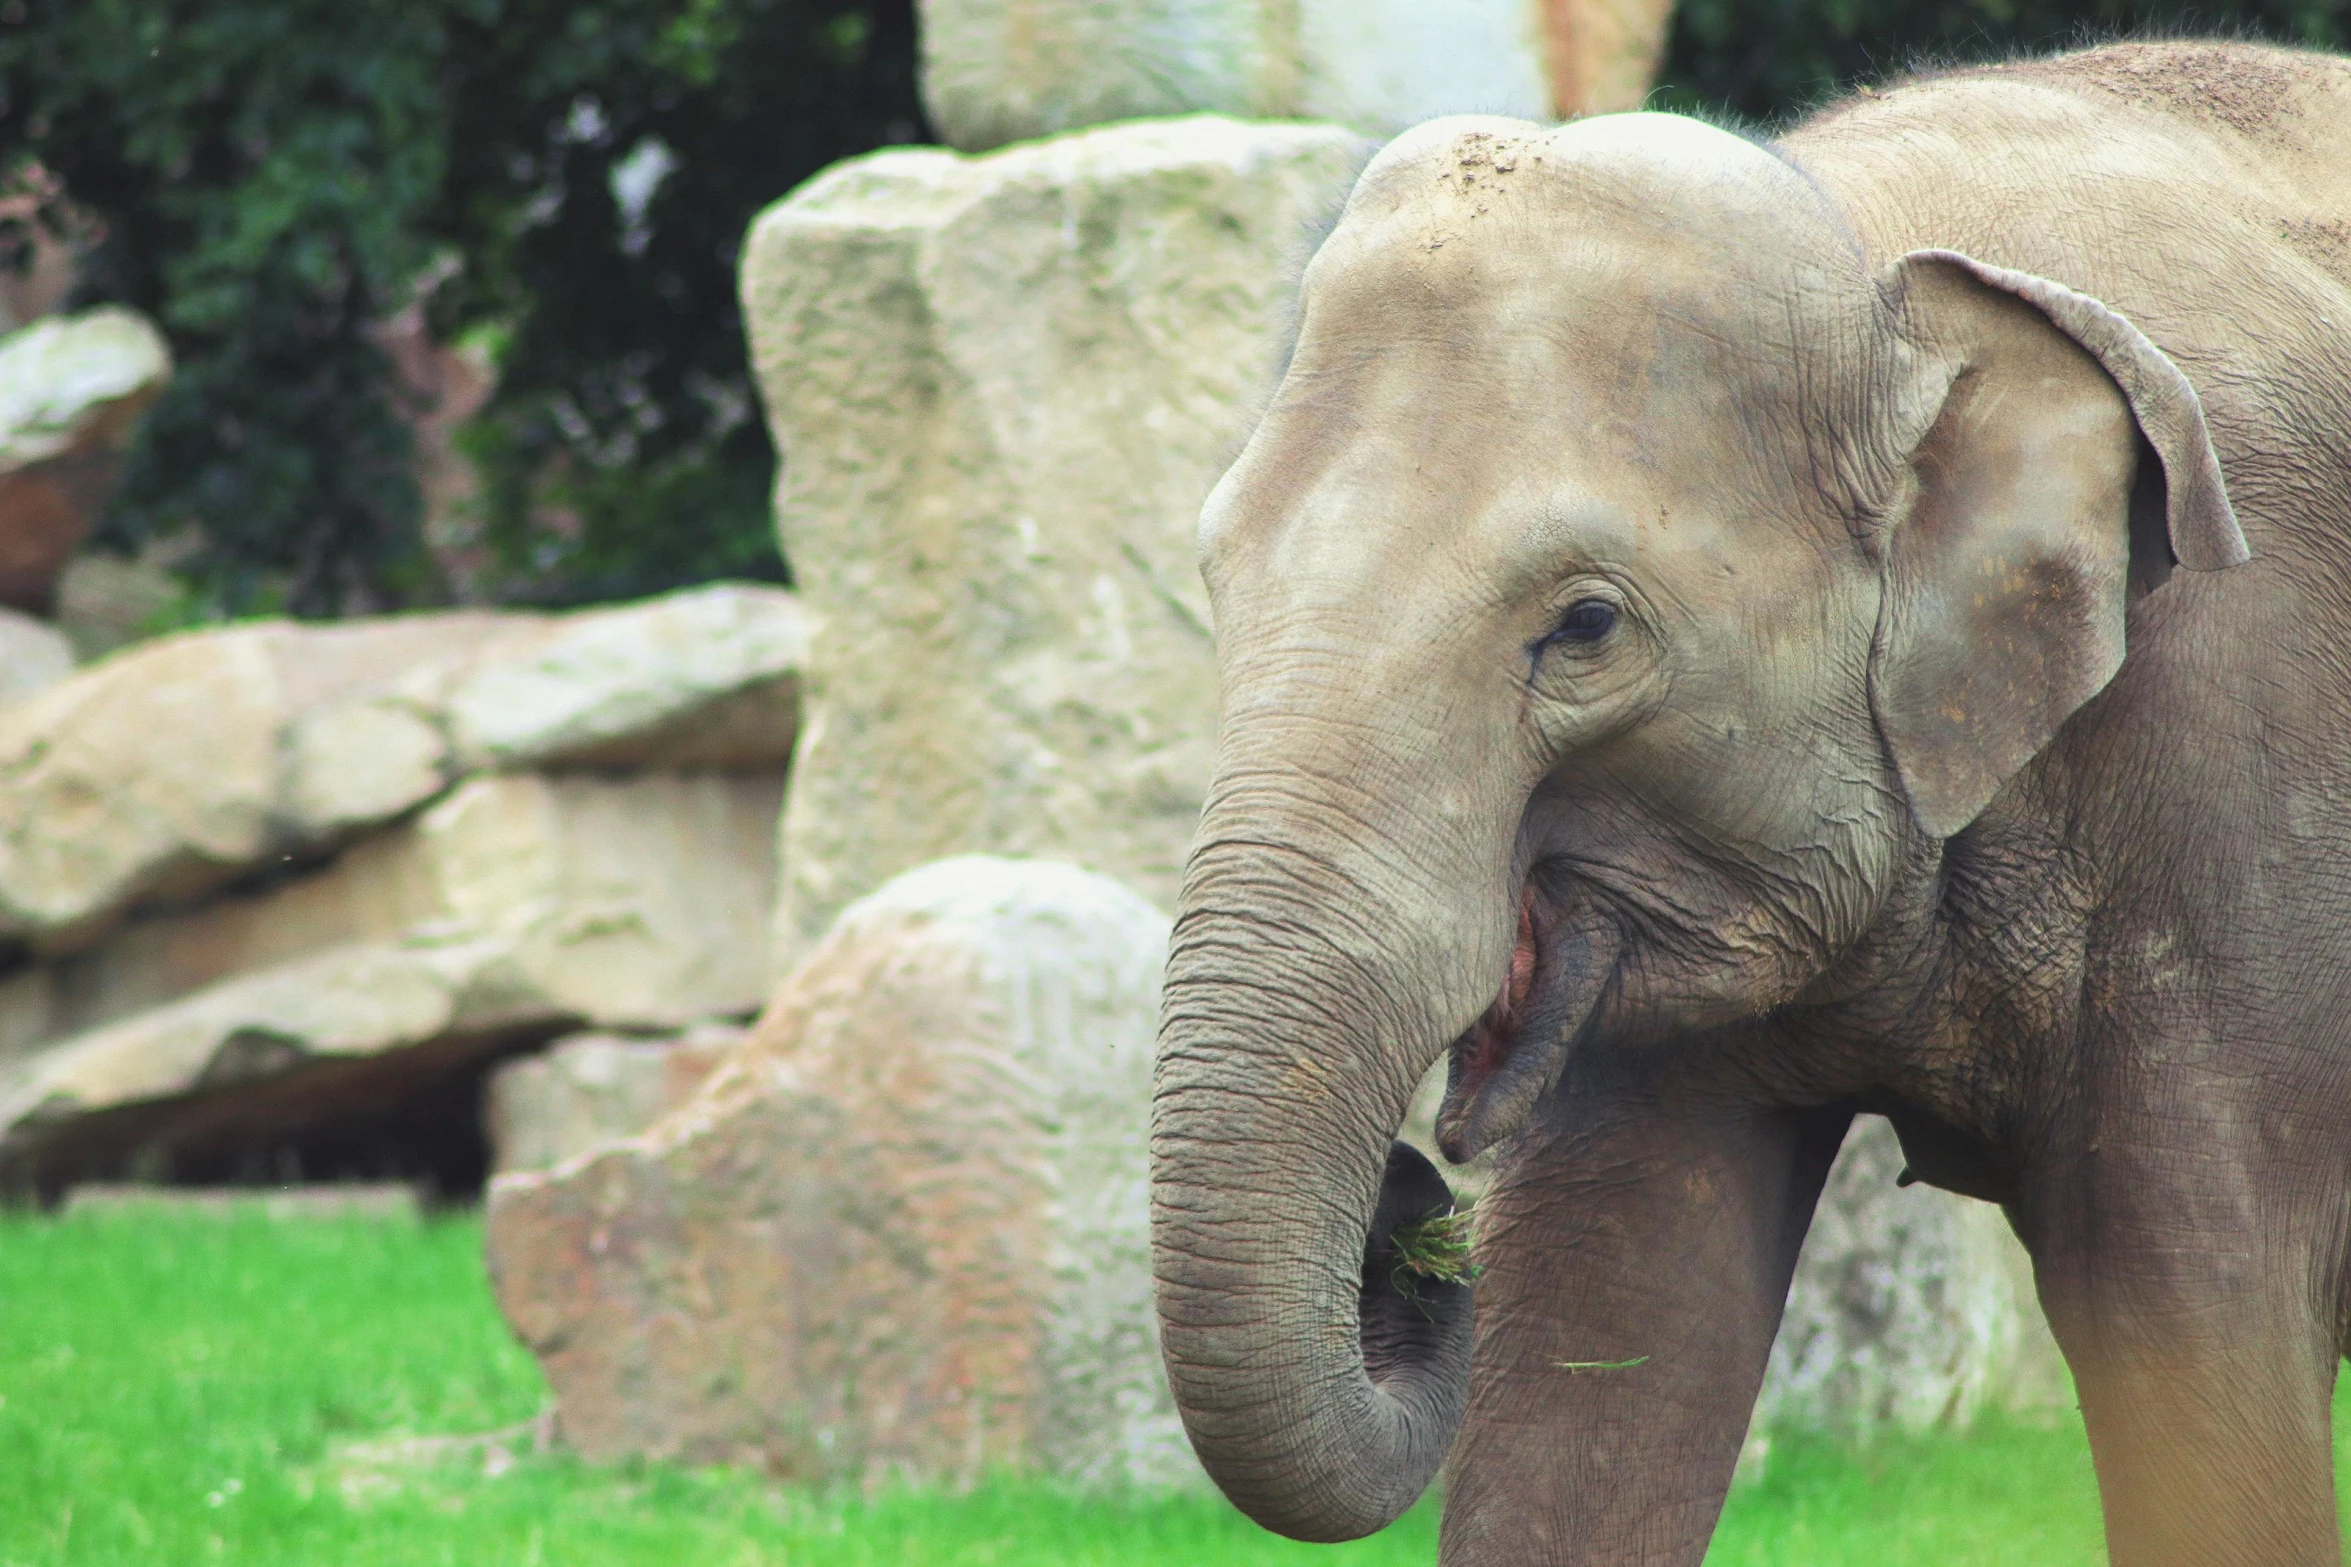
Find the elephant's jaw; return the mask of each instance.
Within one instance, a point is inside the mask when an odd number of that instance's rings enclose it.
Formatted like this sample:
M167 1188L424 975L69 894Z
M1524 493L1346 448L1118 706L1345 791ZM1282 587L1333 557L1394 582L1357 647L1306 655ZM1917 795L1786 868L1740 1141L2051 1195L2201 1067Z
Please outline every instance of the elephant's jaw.
M1543 920L1532 884L1521 895L1516 942L1499 996L1452 1048L1446 1093L1435 1124L1440 1149L1453 1164L1466 1163L1518 1129L1543 1094L1557 1082L1573 1045L1599 1002L1615 968L1619 941L1608 926L1569 929Z

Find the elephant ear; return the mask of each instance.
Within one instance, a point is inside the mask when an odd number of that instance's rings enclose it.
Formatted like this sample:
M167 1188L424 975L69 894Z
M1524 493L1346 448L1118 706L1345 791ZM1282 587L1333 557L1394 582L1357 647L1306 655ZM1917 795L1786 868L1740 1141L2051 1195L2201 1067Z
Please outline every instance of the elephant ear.
M1920 250L1897 261L1888 279L1925 373L1923 431L1910 455L1915 497L1884 543L1885 593L1870 679L1875 715L1917 819L1938 838L1967 826L2072 713L2107 685L2123 659L2125 610L2133 587L2160 584L2171 566L2215 570L2249 559L2193 387L2177 366L2133 325L2102 303L2045 279L1986 265L1950 250Z

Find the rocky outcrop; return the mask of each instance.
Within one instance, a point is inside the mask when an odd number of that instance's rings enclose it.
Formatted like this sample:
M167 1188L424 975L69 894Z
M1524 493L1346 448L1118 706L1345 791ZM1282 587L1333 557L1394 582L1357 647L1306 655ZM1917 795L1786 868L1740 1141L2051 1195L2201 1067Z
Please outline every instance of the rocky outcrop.
M514 970L509 956L495 941L456 941L350 945L227 981L181 1001L71 1038L37 1054L0 1089L0 1122L8 1131L0 1156L36 1160L57 1128L111 1110L231 1089L287 1075L309 1062L375 1057L441 1040L479 1038L550 1022L557 1016Z
M1167 921L1123 886L1066 866L971 856L922 867L853 906L777 995L751 1038L686 1106L643 1136L544 1172L497 1177L489 1193L489 1254L500 1305L548 1374L563 1439L591 1460L633 1455L753 1463L792 1479L873 1485L895 1478L968 1481L996 1469L1036 1470L1079 1484L1167 1483L1197 1476L1163 1384L1150 1323L1145 1146L1154 1012Z
M95 949L52 965L51 1028L68 1034L99 1027L219 982L336 946L458 933L497 941L535 992L549 998L548 1016L575 1016L609 1026L673 1027L704 1016L753 1011L769 983L764 927L775 882L774 825L783 789L779 774L650 774L634 776L517 774L475 776L425 812L356 843L325 866L257 892L136 921Z
M1964 1426L1984 1409L2029 1416L2072 1409L2074 1396L2064 1362L2037 1304L2030 1262L1998 1207L1922 1185L1896 1185L1905 1163L1898 1140L1882 1118L1857 1119L1830 1177L1805 1244L1754 1422L1758 1434L1793 1427L1864 1439L1878 1432Z
M643 1132L694 1097L708 1077L747 1036L742 1027L710 1023L675 1035L654 1037L595 1032L561 1038L542 1052L501 1065L489 1081L484 1112L494 1171L502 1173L548 1169Z
M792 595L770 588L721 586L571 615L454 614L314 626L266 622L162 639L88 668L0 713L0 929L33 955L0 978L0 1190L53 1193L69 1179L204 1173L277 1144L293 1160L337 1117L382 1118L438 1094L402 1131L478 1148L472 1082L496 1056L582 1026L658 1032L751 1012L769 987L777 816L796 726L804 618Z
M798 722L797 677L806 654L808 628L797 599L779 589L724 585L687 590L642 603L548 618L476 658L435 666L404 682L391 696L446 730L448 767L460 773L484 768L774 768L790 760Z
M50 608L57 576L96 520L119 475L137 418L161 391L171 372L170 352L160 333L142 315L117 307L104 307L76 315L41 319L0 337L0 606L42 614Z
M720 585L626 607L556 617L478 613L401 617L324 626L266 622L157 639L105 660L0 714L0 931L53 954L88 947L137 904L183 902L262 866L296 861L427 802L473 771L491 767L753 767L782 770L798 723L795 676L807 639L800 607L782 590Z
M1113 874L1168 904L1213 760L1216 674L1193 542L1199 505L1239 445L1278 372L1298 269L1317 222L1343 198L1369 146L1333 128L1195 119L1114 127L973 159L938 150L884 152L834 167L759 218L747 247L742 286L755 359L783 463L778 526L817 627L809 649L805 735L786 812L780 943L786 958L805 952L844 906L901 870L956 852L994 852L1064 859Z
M764 989L779 777L656 775L628 778L480 776L401 829L358 846L327 869L255 897L136 926L98 953L45 971L44 1043L0 1066L0 1175L10 1185L52 1189L81 1170L104 1170L134 1144L165 1163L228 1137L294 1131L342 1102L334 1097L354 1075L376 1086L447 1073L513 1043L584 1023L656 1029L754 1009ZM380 1064L358 1075L348 1065L372 1058Z
M270 858L306 847L281 800L281 736L304 711L454 647L486 643L505 629L495 615L425 616L325 628L262 623L159 639L92 666L0 716L0 934L32 940L52 952L86 945L137 901L187 899Z
M1330 120L1382 138L1441 113L1496 112L1541 119L1552 106L1545 75L1540 0L1457 0L1442 6L1403 0L922 0L923 94L932 119L950 144L971 152L1120 120L1206 111L1241 116Z

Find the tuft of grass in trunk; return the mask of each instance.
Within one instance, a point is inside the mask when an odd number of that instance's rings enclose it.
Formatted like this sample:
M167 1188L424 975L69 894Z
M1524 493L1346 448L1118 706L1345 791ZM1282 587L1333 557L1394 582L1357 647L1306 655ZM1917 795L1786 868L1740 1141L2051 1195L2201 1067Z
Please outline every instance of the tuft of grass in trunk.
M1432 1215L1397 1227L1390 1237L1400 1293L1412 1294L1406 1277L1464 1286L1474 1282L1480 1269L1472 1259L1472 1213L1465 1208L1440 1215Z

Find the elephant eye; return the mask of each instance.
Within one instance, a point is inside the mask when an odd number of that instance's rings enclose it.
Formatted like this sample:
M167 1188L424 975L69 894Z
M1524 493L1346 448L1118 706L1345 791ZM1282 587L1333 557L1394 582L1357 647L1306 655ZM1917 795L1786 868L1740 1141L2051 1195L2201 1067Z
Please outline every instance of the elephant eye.
M1565 641L1590 644L1605 638L1615 627L1618 617L1617 607L1599 597L1577 600L1568 607L1548 641Z

